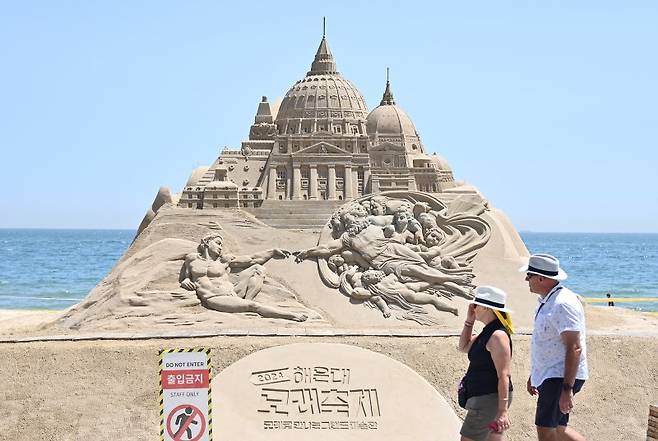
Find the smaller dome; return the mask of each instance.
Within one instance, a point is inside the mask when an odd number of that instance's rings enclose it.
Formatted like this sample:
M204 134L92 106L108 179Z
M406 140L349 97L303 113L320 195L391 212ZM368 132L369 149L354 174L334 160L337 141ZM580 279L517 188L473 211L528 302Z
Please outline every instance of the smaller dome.
M447 171L451 171L451 169L446 159L440 156L435 153L432 154L431 160L432 164L434 164L436 169L441 170Z
M228 181L213 181L206 185L206 189L237 189L238 187L235 183Z
M380 105L371 112L367 118L367 133L372 136L377 135L410 136L418 137L415 127L410 119L404 111L395 105Z
M380 105L376 108L368 115L366 123L366 131L372 143L376 145L382 142L388 142L400 145L404 147L406 152L414 156L424 154L422 143L414 125L408 115L399 107L395 103L387 73L387 78L386 87Z

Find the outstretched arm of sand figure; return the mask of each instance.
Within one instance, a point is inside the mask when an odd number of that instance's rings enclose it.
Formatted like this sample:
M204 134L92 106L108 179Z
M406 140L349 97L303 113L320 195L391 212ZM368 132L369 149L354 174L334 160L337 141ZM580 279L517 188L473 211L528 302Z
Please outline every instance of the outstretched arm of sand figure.
M325 244L319 245L310 249L297 251L292 253L296 256L295 261L298 263L306 259L313 257L328 257L343 250L344 245L340 237Z
M290 256L291 252L287 250L275 248L264 251L247 256L237 256L230 260L229 265L232 268L245 268L257 264L263 265L271 259L284 259Z
M441 252L439 248L435 246L430 248L426 251L417 252L422 258L428 262L429 262L436 257L441 255Z
M191 280L190 266L191 262L198 258L198 254L193 253L186 255L185 260L180 272L179 277L179 282L181 287L187 290L191 291L195 291L198 287L197 283L196 283Z

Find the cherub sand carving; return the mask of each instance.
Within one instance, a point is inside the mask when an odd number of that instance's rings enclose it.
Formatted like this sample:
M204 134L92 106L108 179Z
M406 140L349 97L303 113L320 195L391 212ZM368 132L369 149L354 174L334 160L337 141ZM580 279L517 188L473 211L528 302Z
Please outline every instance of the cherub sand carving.
M346 204L334 213L328 225L331 230L316 247L294 252L297 262L308 259L317 259L323 281L331 287L338 288L346 295L376 305L385 317L391 316L390 305L407 312L405 318L428 324L433 320L420 319L424 310L413 305L431 304L438 310L456 314L457 309L438 300L439 295L449 299L456 295L470 300L473 277L471 263L478 249L485 245L490 235L490 226L478 216L463 214L445 216L445 205L426 194L409 194L396 198L379 195ZM414 200L412 196L419 196L428 200Z
M348 265L342 256L335 255L330 258L329 265L331 269L335 268L340 277L340 292L356 300L362 301L378 308L386 319L394 314L389 305L398 311L395 316L402 319L412 320L425 325L439 323L428 315L426 310L416 305L428 304L440 311L445 311L457 315L457 309L440 301L433 286L425 282L413 282L401 283L394 274L387 275L377 270L367 270L361 273L359 265Z

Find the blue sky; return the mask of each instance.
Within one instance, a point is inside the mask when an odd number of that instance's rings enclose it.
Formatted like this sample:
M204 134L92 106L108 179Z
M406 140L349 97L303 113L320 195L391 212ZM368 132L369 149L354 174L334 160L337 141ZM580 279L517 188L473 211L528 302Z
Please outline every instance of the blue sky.
M327 37L341 73L357 85L372 110L379 102L385 82L385 69L389 65L395 101L411 116L427 150L446 157L458 178L476 185L493 205L505 211L518 229L536 231L658 232L658 3L597 1L365 2L226 2L114 1L0 2L0 227L136 228L161 184L179 192L193 168L211 163L225 145L237 147L246 137L261 95L280 97L307 72L322 34L322 16L327 15Z

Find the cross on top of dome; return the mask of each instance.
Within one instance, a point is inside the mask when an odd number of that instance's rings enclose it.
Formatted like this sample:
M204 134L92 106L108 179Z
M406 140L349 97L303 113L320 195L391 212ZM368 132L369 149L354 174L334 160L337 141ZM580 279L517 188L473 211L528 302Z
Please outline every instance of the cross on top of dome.
M380 105L395 105L395 101L392 93L390 88L389 75L389 69L387 66L387 77L386 86Z
M326 37L326 21L323 16L323 36L315 56L315 58L312 64L311 69L306 76L328 74L337 74L338 72L334 58L329 48Z

